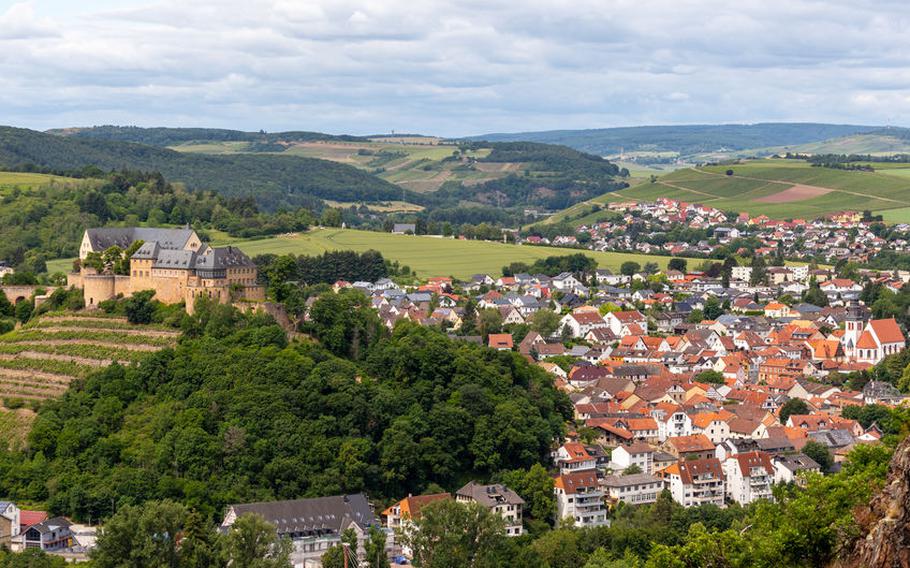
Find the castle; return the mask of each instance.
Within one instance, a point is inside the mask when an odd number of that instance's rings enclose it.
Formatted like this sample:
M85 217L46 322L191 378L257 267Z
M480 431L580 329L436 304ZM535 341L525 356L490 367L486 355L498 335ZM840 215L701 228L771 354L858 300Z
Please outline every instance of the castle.
M250 258L237 248L231 246L214 248L204 244L192 229L136 228L93 228L85 231L80 247L80 271L68 274L68 285L83 289L86 308L96 307L100 302L120 296L128 296L143 290L155 290L157 300L167 303L185 302L188 311L192 313L196 298L205 297L224 303L241 300L260 301L265 299L264 288L257 284L257 268ZM101 253L113 246L126 250L138 240L143 243L130 258L128 275L100 272L84 264L90 253Z

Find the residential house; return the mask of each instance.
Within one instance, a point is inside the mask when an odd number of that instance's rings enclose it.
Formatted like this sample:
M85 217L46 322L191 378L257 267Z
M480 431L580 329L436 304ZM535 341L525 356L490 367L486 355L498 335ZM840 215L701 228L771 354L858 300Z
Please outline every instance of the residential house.
M413 522L419 520L421 516L421 509L428 504L453 498L449 493L440 493L416 496L410 495L389 507L381 513L387 528L399 534L406 535L413 530ZM412 552L405 544L402 548L402 553L407 557L412 557Z
M243 514L257 514L275 527L279 536L290 539L292 544L291 561L294 566L318 564L328 549L340 543L342 532L352 528L357 538L357 556L363 559L364 545L370 526L380 526L364 493L357 494L342 495L305 499L229 505L220 529L226 532Z
M720 461L714 457L705 459L682 460L658 472L657 476L662 478L670 491L673 499L685 507L713 504L720 507L724 507L725 489L725 476Z
M512 335L508 333L503 333L499 334L489 334L488 339L488 347L501 351L508 351L512 350L514 345Z
M636 441L632 443L620 445L613 449L611 453L611 462L608 466L615 471L623 471L632 466L636 466L644 473L650 474L654 471L653 462L653 457L655 450L645 442Z
M700 459L713 457L715 453L715 446L705 434L693 434L687 436L669 437L663 444L663 448L669 453L675 456L681 460L694 459Z
M456 492L456 500L461 503L476 502L502 517L505 521L506 527L505 532L507 536L518 536L523 534L523 517L522 512L525 501L512 490L502 484L484 485L471 481Z
M561 519L570 518L574 519L575 526L580 527L602 526L608 524L603 490L594 471L560 474L554 482L554 491L557 502L557 517Z
M796 454L787 454L777 455L772 457L772 462L774 469L774 483L789 483L794 482L798 484L804 484L804 479L802 475L805 472L811 472L820 473L820 468L819 464L809 457L801 453Z
M770 455L765 452L757 451L732 455L723 462L723 466L726 479L726 495L743 506L759 499L772 499L771 487L774 480L775 470L772 464Z
M663 480L647 473L641 473L619 476L608 476L604 478L602 484L606 492L607 501L612 505L621 502L631 505L637 505L654 503L663 489Z
M6 545L8 547L12 544L12 539L20 534L21 524L20 510L13 502L5 501L0 501L0 546Z
M36 548L48 552L59 552L73 547L75 542L72 530L72 523L64 517L55 517L29 527L23 534L23 548Z

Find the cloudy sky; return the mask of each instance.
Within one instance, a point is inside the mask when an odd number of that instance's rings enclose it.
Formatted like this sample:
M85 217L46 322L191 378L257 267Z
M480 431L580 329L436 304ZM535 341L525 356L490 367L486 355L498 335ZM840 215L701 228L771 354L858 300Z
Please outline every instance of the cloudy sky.
M32 0L21 2L0 1L0 123L35 128L105 124L204 126L275 131L295 129L342 133L417 132L453 136L487 132L661 124L779 121L816 121L910 126L910 12L905 0L722 0L453 0L157 0Z

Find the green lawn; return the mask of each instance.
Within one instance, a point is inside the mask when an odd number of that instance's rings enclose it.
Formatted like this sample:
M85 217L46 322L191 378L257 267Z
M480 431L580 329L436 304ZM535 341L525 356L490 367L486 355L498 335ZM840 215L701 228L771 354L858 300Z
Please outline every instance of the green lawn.
M640 263L655 262L664 268L670 257L584 251L562 248L525 246L479 241L465 241L423 236L410 236L352 230L328 229L318 229L292 237L279 237L237 243L238 247L251 256L266 253L284 254L288 253L312 255L331 250L345 250L364 251L375 248L386 257L413 268L420 277L447 276L466 278L473 274L484 273L499 275L503 266L516 261L531 263L538 259L556 255L568 255L581 251L595 259L601 268L618 269L623 262L630 260Z
M372 249L377 250L387 258L408 266L422 278L434 276L450 276L465 278L478 273L499 275L503 266L518 261L530 264L538 259L581 252L597 260L599 267L617 270L623 262L631 260L639 263L654 262L665 269L669 257L634 254L597 252L565 248L526 246L480 241L470 241L424 236L412 236L345 229L331 229L325 228L295 235L248 240L231 238L221 232L212 232L213 244L217 246L235 245L250 256L268 253L280 254L315 255L331 250L352 250L360 252ZM49 272L68 271L73 259L56 259L47 263ZM699 263L700 259L691 262Z

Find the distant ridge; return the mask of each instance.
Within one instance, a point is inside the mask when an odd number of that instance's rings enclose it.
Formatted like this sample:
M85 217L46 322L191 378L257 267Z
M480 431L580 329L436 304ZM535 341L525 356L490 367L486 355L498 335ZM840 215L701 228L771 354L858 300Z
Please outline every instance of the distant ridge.
M158 146L73 136L61 136L20 128L0 126L0 169L35 171L72 172L91 166L107 171L125 169L160 172L170 181L181 182L191 189L209 189L231 197L252 197L266 209L312 205L315 199L330 199L340 201L385 201L405 198L419 201L421 197L361 170L345 164L306 157L260 153L223 155L190 154L178 152Z
M164 147L197 141L240 142L251 142L269 144L280 142L300 142L326 140L345 141L365 141L366 138L348 135L333 135L319 132L301 131L292 131L269 133L263 131L253 132L214 128L147 127L129 126L103 125L101 126L60 128L48 130L47 133L65 137L69 137L138 143Z
M654 152L677 152L683 156L707 152L715 152L722 149L737 150L805 144L847 136L883 130L881 126L844 125L817 123L758 123L754 124L687 125L673 126L643 126L577 130L559 130L512 133L492 133L468 137L467 140L504 141L526 141L565 145L583 151L601 155L616 155L622 152L649 151Z

